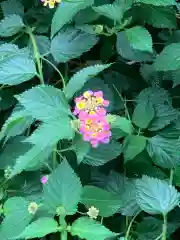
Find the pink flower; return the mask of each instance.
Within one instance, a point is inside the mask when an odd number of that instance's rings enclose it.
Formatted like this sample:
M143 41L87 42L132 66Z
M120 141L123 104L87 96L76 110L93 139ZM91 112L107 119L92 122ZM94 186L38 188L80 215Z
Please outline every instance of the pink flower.
M43 184L47 183L48 179L48 175L46 175L41 178L41 183Z
M80 131L83 136L84 141L87 141L91 143L92 147L96 147L101 143L109 143L111 135L110 126L104 117L100 116L92 116L90 115L80 121Z
M75 103L76 103L74 111L73 110L74 115L78 115L82 113L84 114L85 113L92 115L96 115L96 114L105 116L106 115L106 111L104 108L104 107L108 107L109 103L109 101L105 100L103 96L103 92L101 91L94 92L89 90L85 92L84 91L83 95L77 98L75 98Z

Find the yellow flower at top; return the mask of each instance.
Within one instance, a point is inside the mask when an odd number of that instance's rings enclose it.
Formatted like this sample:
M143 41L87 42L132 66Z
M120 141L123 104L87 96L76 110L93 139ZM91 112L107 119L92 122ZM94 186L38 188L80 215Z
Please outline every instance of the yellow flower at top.
M45 3L42 5L47 6L49 6L49 8L54 8L56 3L61 3L62 0L41 0L41 2Z

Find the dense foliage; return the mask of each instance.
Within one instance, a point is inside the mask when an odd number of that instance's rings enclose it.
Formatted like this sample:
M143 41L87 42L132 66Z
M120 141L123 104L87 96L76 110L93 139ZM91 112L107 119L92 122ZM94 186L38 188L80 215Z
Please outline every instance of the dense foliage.
M20 240L37 238L42 240L71 239L101 240L108 239L131 240L169 240L180 239L178 232L180 225L180 192L180 111L180 29L180 4L173 0L22 0L5 0L0 2L0 107L1 111L0 152L0 215L1 219L0 232L0 240Z

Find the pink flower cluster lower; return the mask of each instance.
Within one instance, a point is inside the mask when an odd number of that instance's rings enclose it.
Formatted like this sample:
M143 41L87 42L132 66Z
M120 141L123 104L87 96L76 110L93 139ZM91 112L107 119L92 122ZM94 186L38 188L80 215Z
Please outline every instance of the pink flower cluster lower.
M104 99L102 91L92 92L94 91L87 91L80 97L75 99L76 106L75 104L74 114L77 115L80 121L80 132L83 136L84 141L87 141L91 143L92 147L97 147L99 144L104 143L109 143L111 135L110 126L106 119L106 114L107 112L105 108L109 105L108 101Z

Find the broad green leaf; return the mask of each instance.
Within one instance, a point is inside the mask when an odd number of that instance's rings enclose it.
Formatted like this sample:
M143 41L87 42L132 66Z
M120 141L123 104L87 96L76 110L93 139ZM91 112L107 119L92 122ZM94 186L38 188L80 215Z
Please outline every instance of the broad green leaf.
M58 223L52 218L42 217L44 218L39 218L39 219L33 222L28 226L27 225L26 229L17 237L21 239L26 239L39 238L43 237L51 233L54 233L58 231Z
M136 3L153 4L151 5L158 6L166 6L175 5L176 3L176 1L174 0L135 0Z
M126 35L126 32L124 31L122 31L117 34L117 38L116 47L118 54L120 54L122 58L134 61L139 62L151 61L152 59L152 54L148 52L144 51L136 50L138 49L133 49L133 48L130 43Z
M106 4L96 7L92 7L94 8L92 9L100 15L102 15L113 20L114 21L116 21L120 23L123 17L123 8L117 4Z
M146 88L141 91L136 100L138 102L136 103L140 103L148 100L154 105L157 105L157 103L160 104L168 103L170 100L169 93L165 89L157 87L148 87L150 88Z
M42 86L42 84L31 89L26 91L20 95L17 96L18 101L22 104L29 113L35 118L45 121L56 118L63 117L67 117L70 112L69 106L62 91L52 86L46 85Z
M23 134L28 127L30 127L33 122L33 119L27 111L28 110L26 110L20 106L17 105L8 119L7 119L2 127L0 134L1 134L1 138L5 138L7 140L12 137Z
M60 139L72 139L74 136L74 131L71 125L71 122L69 118L66 117L62 118L64 117L61 118L52 120L49 122L42 123L33 133L30 137L28 137L25 141L33 144L40 147L49 146L49 145L52 146L56 144ZM47 139L45 138L46 136L47 138Z
M120 5L122 8L123 6L123 9L127 11L127 10L131 8L133 4L133 0L115 0L115 2L114 0L115 4Z
M21 31L24 27L24 24L21 17L19 15L13 14L8 16L6 16L2 21L1 19L0 26L0 36L3 37L9 37L16 34Z
M10 61L11 59L11 58L20 56L24 57L28 57L27 52L26 53L25 49L19 49L19 47L17 45L8 43L5 43L0 45L0 61L2 62L9 59Z
M22 1L16 0L7 0L2 2L1 1L1 6L4 16L13 15L11 14L16 14L22 16L24 15L24 7L21 2Z
M151 178L147 176L143 176L142 179L140 179L136 180L137 196L137 201L141 209L147 213L152 214L166 214L176 207L177 206L179 202L180 196L178 192L173 185L168 185L167 181L160 180L156 178Z
M137 205L136 198L136 194L135 181L127 178L125 176L118 174L120 173L114 172L112 171L109 175L106 181L107 181L106 188L108 191L119 196L119 199L121 199L121 205L119 209L119 212L123 215L128 216L132 216L138 212L139 210L139 206Z
M77 208L77 205L80 200L82 187L80 180L66 160L62 160L64 161L49 175L48 181L44 186L44 198L45 204L48 208L49 212L53 213L54 214L58 213L58 208L63 208L65 212L66 215L72 215L76 212Z
M49 156L52 152L53 151L52 147L48 141L47 145L44 144L43 147L35 146L34 146L28 151L22 155L15 159L15 164L12 170L10 177L11 178L16 175L20 173L24 170L28 170L26 169L33 167L31 166L37 165L41 162L45 161Z
M144 129L147 128L150 123L154 117L155 115L155 111L152 103L147 99L147 101L143 101L138 104L135 109L133 113L132 120L134 124L140 128Z
M179 149L179 141L175 139L170 139L162 137L162 136L157 135L151 138L148 138L147 150L154 163L164 168L172 168L178 165L180 165L179 154L180 156Z
M81 198L81 202L88 208L90 208L92 206L96 207L99 211L99 215L104 217L108 217L111 216L118 211L121 206L122 202L121 198L114 193L109 192L100 188L93 186L85 186L83 189L82 197Z
M63 118L59 119L51 120L51 122L41 124L39 128L36 130L34 132L31 136L23 141L28 142L35 145L29 150L25 154L18 157L12 171L11 177L21 172L29 167L33 165L33 166L48 158L54 147L55 147L59 140L64 139L72 139L74 135L74 132L71 126L70 120L67 118Z
M8 142L4 147L1 152L0 157L0 169L5 169L8 167L13 167L17 158L22 155L26 154L26 153L32 146L32 145L28 143L23 143L22 141L26 138L22 137L16 137L9 141Z
M86 0L86 4L84 0L80 1L82 0L78 1L76 1L64 2L60 4L59 5L53 17L51 27L51 35L52 37L66 24L72 21L73 18L80 10L85 8L93 4L95 2L92 0Z
M107 238L114 237L118 234L112 232L107 228L94 220L87 217L82 217L73 222L71 229L71 235L73 236L77 236L82 239L91 240L97 239L99 240L103 240Z
M154 240L160 236L162 232L162 230L163 220L158 219L151 217L145 217L141 223L140 221L137 225L137 229L136 230L138 234L138 240ZM168 222L167 229L167 237L171 237L169 236L175 231L177 227L175 222Z
M179 115L179 111L175 109L170 105L158 104L157 102L157 105L155 107L155 116L153 120L151 122L148 128L151 131L156 131L161 129L168 125L173 121L177 119L178 119Z
M18 55L8 59L0 64L0 84L16 85L32 79L36 74L36 69L34 61L24 56Z
M169 71L178 70L180 67L180 43L172 43L164 48L162 52L158 55L154 63L154 66L157 71Z
M82 70L79 71L71 77L68 83L64 89L64 92L67 98L70 99L74 96L75 93L83 87L86 82L92 78L97 75L104 70L111 66L111 64L99 64L91 66L82 69ZM93 78L92 82L94 80Z
M114 159L122 153L122 146L120 143L113 141L112 141L108 144L102 144L97 147L99 148L92 148L91 146L88 152L85 156L83 160L83 163L93 166L99 166L103 165L108 162ZM77 155L78 157L78 153L77 151Z
M135 26L135 27L125 30L125 35L126 35L129 42L132 48L136 50L144 51L152 53L153 52L152 45L152 38L150 34L147 29L140 26Z
M98 41L98 39L95 35L84 32L79 30L72 27L68 28L66 28L61 30L58 35L54 37L51 43L51 52L56 62L66 62L70 60L71 59L76 58L80 56L85 52L89 51Z
M164 7L160 6L155 6L147 4L141 4L135 8L135 12L139 14L138 15L139 19L143 20L148 24L152 25L154 27L159 28L163 28L176 29L177 27L176 11L173 7L169 6Z
M178 120L173 121L170 125L169 124L166 128L162 129L160 133L158 134L165 138L176 139L178 139L180 135L180 121Z
M180 187L180 166L176 166L175 168L174 175L174 181L176 186Z
M4 206L6 214L6 215L0 227L0 239L5 240L13 239L23 232L22 231L26 228L26 227L32 219L34 216L34 214L29 213L28 208L30 202L28 202L25 198L19 197L14 197L7 200Z
M122 136L131 135L133 132L133 126L130 120L127 119L127 118L116 115L107 114L107 119L111 126L113 132L114 129L114 133L116 136L116 131L118 131Z
M146 146L146 138L144 136L133 135L126 137L126 138L124 142L123 151L125 161L128 161L133 159L133 158L144 150Z

